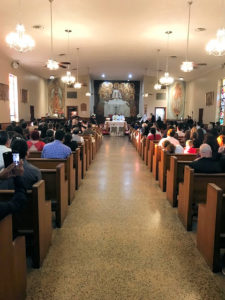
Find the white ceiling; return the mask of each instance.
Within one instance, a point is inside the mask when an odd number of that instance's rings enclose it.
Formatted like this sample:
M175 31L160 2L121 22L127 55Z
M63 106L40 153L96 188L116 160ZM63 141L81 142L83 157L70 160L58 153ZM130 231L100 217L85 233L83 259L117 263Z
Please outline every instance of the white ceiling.
M225 0L194 0L192 7L190 35L190 58L197 63L208 63L207 67L201 67L189 74L185 74L179 70L181 63L184 59L186 42L188 10L187 0L53 0L53 22L55 59L59 61L72 60L72 67L76 67L76 48L80 47L80 74L87 74L89 69L93 78L99 78L102 73L107 74L106 79L126 79L129 73L133 73L133 79L141 79L144 74L155 75L156 71L156 50L160 48L160 69L165 70L166 52L166 30L172 30L170 45L170 55L176 55L178 59L169 59L169 72L176 77L182 76L187 80L193 79L210 70L221 66L225 61L225 57L218 57L208 56L205 51L205 46L209 39L214 38L218 28L225 25ZM51 72L43 67L50 54L50 12L48 0L22 0L22 20L27 32L36 40L36 48L31 52L21 54L6 46L5 37L10 31L14 31L19 18L19 0L1 0L0 19L1 30L0 35L0 51L13 60L19 60L21 65L30 71L43 77L49 77ZM67 52L67 39L66 28L71 29L70 42L72 55L68 57L59 57L58 54ZM45 29L37 30L31 27L38 24L42 25ZM199 27L205 27L207 31L199 32L194 30ZM65 74L65 70L54 71L56 75Z

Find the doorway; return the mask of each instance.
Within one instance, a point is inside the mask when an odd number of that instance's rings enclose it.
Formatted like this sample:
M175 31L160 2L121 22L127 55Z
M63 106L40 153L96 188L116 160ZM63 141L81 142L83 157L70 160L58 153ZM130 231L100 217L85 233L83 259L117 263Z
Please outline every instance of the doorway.
M199 109L199 114L198 121L201 123L203 123L203 113L204 109L202 108Z
M166 119L166 107L155 107L155 115L156 121L157 121L159 117L160 117L162 121Z
M67 106L67 118L68 120L72 118L73 117L78 115L78 106Z
M33 121L35 117L34 116L34 106L32 105L30 105L30 121Z

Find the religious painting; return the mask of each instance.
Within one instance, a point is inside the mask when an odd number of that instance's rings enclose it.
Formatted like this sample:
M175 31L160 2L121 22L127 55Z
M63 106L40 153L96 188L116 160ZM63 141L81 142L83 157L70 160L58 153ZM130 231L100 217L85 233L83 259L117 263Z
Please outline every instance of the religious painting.
M207 92L206 95L206 106L210 106L213 105L214 101L214 93L212 90L211 92Z
M185 82L175 81L173 85L170 86L168 90L167 107L167 118L170 119L179 119L184 117L184 113L185 95Z
M48 103L49 115L52 116L58 116L56 117L63 115L65 111L65 88L64 86L59 79L57 79L49 81L48 90Z
M24 89L21 89L21 102L24 103L28 103L28 90Z
M117 114L123 115L126 117L136 116L139 111L140 81L133 81L129 82L125 81L98 81L94 81L95 97L95 107L94 111L97 116L111 117L112 115Z
M9 101L9 86L5 84L0 83L0 100L7 101Z

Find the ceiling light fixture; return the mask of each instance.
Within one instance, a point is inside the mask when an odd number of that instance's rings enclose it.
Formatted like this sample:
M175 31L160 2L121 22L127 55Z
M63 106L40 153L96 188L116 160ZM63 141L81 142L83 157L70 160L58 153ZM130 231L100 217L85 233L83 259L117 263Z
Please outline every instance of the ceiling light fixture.
M50 4L50 14L51 30L51 60L50 58L47 62L47 68L51 70L57 70L59 67L59 63L53 59L53 33L52 16L52 2L55 0L49 0Z
M79 89L83 86L82 85L79 81L78 76L79 62L79 48L77 48L77 77L76 75L77 78L75 83L74 86L75 89Z
M189 8L188 21L187 39L186 48L186 61L183 62L180 69L184 72L189 72L193 71L193 62L189 61L188 60L188 56L189 42L190 26L191 9L191 6L193 2L192 1L188 1Z
M71 73L69 69L70 68L70 64L68 64L68 69L65 76L62 76L61 79L65 84L70 85L74 84L75 80L75 77L71 75ZM67 49L68 57L70 53L70 47L69 34L73 31L69 29L66 29L65 31L68 35L68 40Z
M174 82L174 78L169 75L168 68L168 59L169 55L168 57L169 49L169 37L171 33L172 35L172 31L167 31L164 33L166 33L168 37L167 42L167 49L166 66L166 71L163 77L159 78L161 79L159 80L160 84L165 85L167 86L172 84Z
M133 77L132 74L129 74L128 77L129 78L131 79Z
M156 90L160 90L161 88L161 84L159 82L159 55L160 49L157 49L157 82L154 86L155 91Z
M19 5L19 12L20 16L19 19L19 24L17 24L16 28L16 32L12 32L7 35L6 38L6 42L10 48L12 48L19 52L24 53L28 51L31 51L35 46L35 42L31 36L26 34L25 32L25 28L21 21L21 0L20 0Z
M105 78L105 74L104 73L100 76L103 78Z
M216 39L213 39L209 41L205 48L209 55L220 56L221 56L225 55L225 29L224 27L219 29L218 30L216 35ZM224 11L224 4L221 8L221 11Z
M206 51L207 51L209 55L220 56L221 56L225 55L225 28L222 28L217 31L216 39L214 39L210 40L206 46Z
M91 95L91 93L90 92L86 92L85 96L86 95L88 97L92 96Z

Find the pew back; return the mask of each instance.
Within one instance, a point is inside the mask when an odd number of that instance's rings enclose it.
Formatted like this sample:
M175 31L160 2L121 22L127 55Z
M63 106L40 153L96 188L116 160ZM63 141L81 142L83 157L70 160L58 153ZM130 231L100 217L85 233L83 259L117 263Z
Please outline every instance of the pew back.
M42 180L33 185L32 190L27 192L28 201L26 206L23 211L20 212L13 215L13 225L18 234L24 235L25 234L31 238L32 242L32 249L31 255L34 268L39 268L48 252L49 247L51 243L52 229L52 220L51 205L50 201L46 201L45 196L45 184L44 180ZM1 201L8 201L13 197L14 191L12 190L0 190L0 195Z
M170 167L168 171L167 169L167 176L166 180L167 180L166 188L167 198L173 207L177 206L177 201L178 187L180 182L183 182L184 178L184 167L196 158L196 155L189 156L185 157L179 157L172 155L170 159Z
M225 188L225 173L205 174L207 173L194 173L194 170L189 167L190 166L185 166L184 175L184 182L179 184L178 207L178 214L183 224L187 230L192 230L192 226L193 204L205 203L206 197L207 187L208 183L214 183L218 185L222 188Z
M24 300L26 295L26 260L25 239L23 236L17 237L13 242L12 231L12 216L10 215L0 221L0 299L15 300Z

